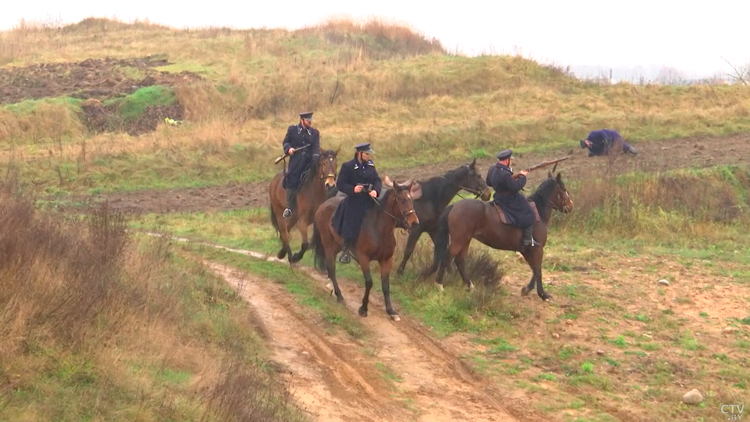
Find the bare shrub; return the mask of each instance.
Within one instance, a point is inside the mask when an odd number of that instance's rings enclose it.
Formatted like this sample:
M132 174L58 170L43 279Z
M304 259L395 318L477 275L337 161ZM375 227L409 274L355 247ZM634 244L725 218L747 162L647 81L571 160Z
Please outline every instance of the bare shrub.
M222 368L220 380L206 393L209 409L222 420L249 422L290 422L307 420L291 406L291 396L288 391L282 387L282 383L263 371L260 364L253 364L249 365L238 361L226 363Z

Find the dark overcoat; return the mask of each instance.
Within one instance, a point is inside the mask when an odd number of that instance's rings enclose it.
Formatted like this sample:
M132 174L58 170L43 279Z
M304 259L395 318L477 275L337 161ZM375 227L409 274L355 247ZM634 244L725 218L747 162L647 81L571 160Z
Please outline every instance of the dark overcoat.
M305 149L295 153L289 157L289 162L282 185L286 189L288 188L295 189L299 188L302 176L312 163L317 163L320 153L320 138L319 131L314 128L304 128L301 124L289 126L285 137L283 141L283 153L287 154L290 148L298 149L307 145L310 145Z
M527 181L526 176L520 175L514 180L512 170L503 164L498 163L489 169L487 174L486 181L487 185L492 187L495 191L494 198L494 202L500 206L506 215L508 222L515 226L524 227L534 224L536 217L533 210L530 205L528 199L520 191L525 185Z
M365 189L359 193L354 193L354 187L358 184L372 185L372 190L376 191L379 197L381 191L382 183L374 164L371 160L364 163L360 162L356 158L342 164L338 175L337 184L338 190L346 195L337 208L333 218L333 227L343 239L356 240L366 213L371 207L376 205Z
M601 130L591 131L587 138L591 142L591 146L589 147L590 155L604 155L608 154L613 144L621 139L621 135L616 131L608 129L603 129Z

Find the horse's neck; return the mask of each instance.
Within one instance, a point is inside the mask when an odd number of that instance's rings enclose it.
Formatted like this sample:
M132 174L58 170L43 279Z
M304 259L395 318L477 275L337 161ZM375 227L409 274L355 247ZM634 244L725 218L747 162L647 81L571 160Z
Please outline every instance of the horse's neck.
M375 222L376 232L380 234L394 232L396 221L392 216L396 216L399 211L394 197L395 193L391 192L386 199L386 201L381 207L375 207L373 215Z
M551 217L552 209L550 202L550 198L554 192L554 188L548 195L541 195L538 191L532 195L532 199L535 203L541 219L546 225L549 221Z
M441 208L445 208L451 201L455 196L461 189L460 185L456 182L452 180L445 176L440 176L442 177L434 182L438 185L436 196L437 196L437 203Z

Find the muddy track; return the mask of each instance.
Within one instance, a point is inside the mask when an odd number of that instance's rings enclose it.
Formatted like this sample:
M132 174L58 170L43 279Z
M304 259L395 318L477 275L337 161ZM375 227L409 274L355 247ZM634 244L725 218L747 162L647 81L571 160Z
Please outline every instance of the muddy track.
M639 170L647 172L655 172L686 168L700 168L723 164L744 164L750 154L750 133L725 137L696 137L644 142L635 145L639 152L637 157L621 155L613 164L603 157L590 157L576 145L568 148L541 154L527 154L518 156L514 166L518 168L529 166L548 159L569 155L574 157L560 164L557 170L563 172L565 180L583 180L599 176L608 170L616 174ZM131 214L169 212L193 212L234 210L268 206L268 181L259 182L209 187L166 190L153 190L103 195L98 200L108 199L113 208ZM381 171L381 176L386 174L398 180L410 178L424 179L442 174L468 161L464 160L397 170ZM493 157L477 160L478 167L482 174L486 174L487 169L497 161ZM529 182L531 186L537 186L546 174L545 170L530 173Z
M369 315L358 319L370 334L365 342L359 342L345 335L331 335L304 315L304 310L280 284L254 275L243 275L221 264L206 262L207 266L240 291L252 306L267 333L274 360L288 369L294 395L301 407L320 421L408 421L433 422L466 421L489 422L553 420L537 412L529 398L519 394L512 395L474 372L461 361L459 352L433 338L428 329L408 315L401 315L401 322L392 322L385 312L382 296L373 289ZM339 282L349 311L356 315L365 288L361 282L340 278ZM321 292L328 293L327 279L312 268L297 264L296 270L312 276ZM285 265L289 263L256 252L229 248L201 243ZM400 381L389 387L381 370L384 365ZM172 238L178 241L190 241L183 238Z

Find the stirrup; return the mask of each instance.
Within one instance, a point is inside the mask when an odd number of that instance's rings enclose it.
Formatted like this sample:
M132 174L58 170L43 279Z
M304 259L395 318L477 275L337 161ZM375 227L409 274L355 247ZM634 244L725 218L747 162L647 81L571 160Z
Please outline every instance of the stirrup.
M339 262L344 263L349 263L350 261L350 256L348 251L345 252L340 255L339 260Z
M285 208L283 212L283 217L286 218L290 218L292 216L292 212L290 208Z

